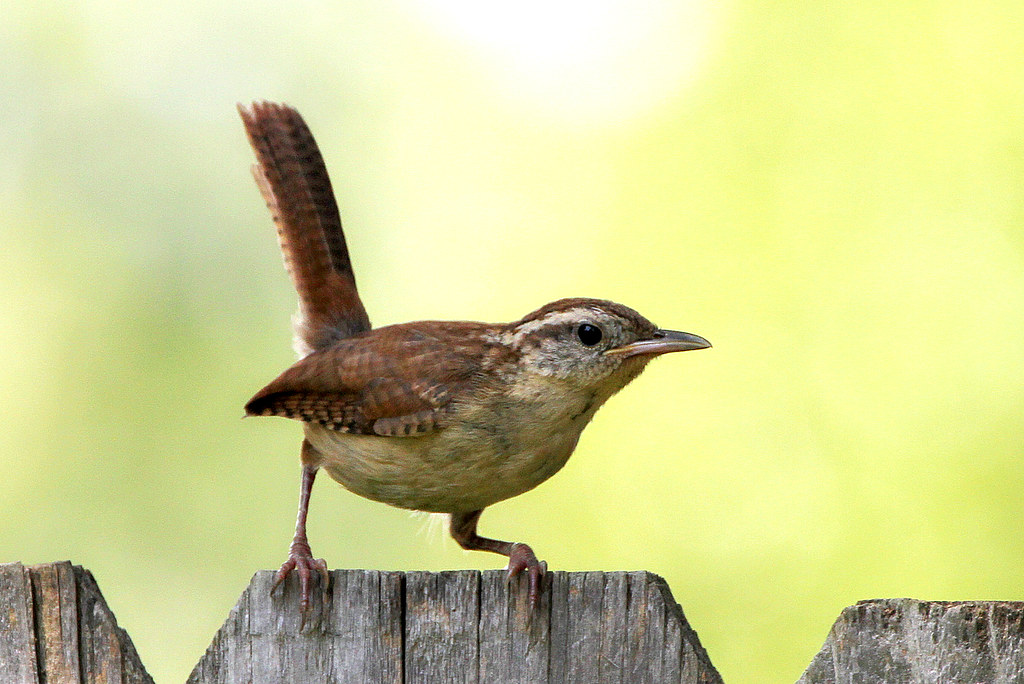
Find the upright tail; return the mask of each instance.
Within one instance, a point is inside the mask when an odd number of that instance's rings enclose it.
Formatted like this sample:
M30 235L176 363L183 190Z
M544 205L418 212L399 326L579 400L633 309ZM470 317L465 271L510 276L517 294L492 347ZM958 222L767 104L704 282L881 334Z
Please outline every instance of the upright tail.
M299 310L294 322L295 350L302 356L327 347L338 340L371 329L371 324L358 294L337 205L324 162L310 130L296 110L286 105L257 101L249 108L238 106L249 140L257 159L253 174L274 220L285 265L299 296Z

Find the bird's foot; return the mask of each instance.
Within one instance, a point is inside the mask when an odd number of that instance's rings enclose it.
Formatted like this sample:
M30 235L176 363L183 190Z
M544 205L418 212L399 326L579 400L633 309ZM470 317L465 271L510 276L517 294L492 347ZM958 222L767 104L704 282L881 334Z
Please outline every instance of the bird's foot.
M320 576L323 587L324 598L326 599L328 592L330 575L325 560L313 557L308 542L298 539L293 541L290 547L288 560L284 562L276 574L271 593L275 590L293 570L297 571L300 579L300 591L301 595L300 608L304 621L309 609L311 580L314 571Z
M546 571L546 563L539 561L530 547L523 543L514 543L512 548L507 569L507 578L509 582L517 575L525 570L528 574L529 582L529 589L528 596L531 609L535 609L539 605L541 581Z

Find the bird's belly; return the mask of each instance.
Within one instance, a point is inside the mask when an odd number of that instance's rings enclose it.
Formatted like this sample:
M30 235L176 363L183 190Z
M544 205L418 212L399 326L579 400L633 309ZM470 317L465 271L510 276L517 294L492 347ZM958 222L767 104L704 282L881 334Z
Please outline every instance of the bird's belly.
M306 437L323 457L319 464L335 480L351 491L367 498L404 508L434 512L466 512L478 510L531 489L550 477L564 465L574 449L582 427L545 434L541 440L527 434L517 438L506 433L498 435L471 425L456 424L437 432L417 437L388 437L342 433L311 423L306 423Z

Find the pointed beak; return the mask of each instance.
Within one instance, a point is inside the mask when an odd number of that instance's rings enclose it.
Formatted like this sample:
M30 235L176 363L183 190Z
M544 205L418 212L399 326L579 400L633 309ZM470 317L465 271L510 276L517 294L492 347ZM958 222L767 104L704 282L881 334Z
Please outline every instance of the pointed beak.
M667 330L656 330L651 338L640 340L608 350L604 354L611 355L618 355L627 358L640 355L653 356L673 352L693 350L708 348L712 346L710 342L704 338L694 334L684 332Z

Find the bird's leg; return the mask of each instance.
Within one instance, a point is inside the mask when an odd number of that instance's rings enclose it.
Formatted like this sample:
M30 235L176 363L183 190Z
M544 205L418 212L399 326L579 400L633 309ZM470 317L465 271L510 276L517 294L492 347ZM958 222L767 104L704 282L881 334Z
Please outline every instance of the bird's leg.
M529 598L531 606L537 607L540 596L540 583L546 569L544 564L537 559L533 551L527 544L508 542L482 537L475 532L483 509L467 513L451 514L450 533L463 549L488 551L508 556L509 560L507 571L509 580L526 569L529 579Z
M289 550L289 557L277 572L271 592L285 579L292 570L298 570L301 589L301 611L304 619L309 607L310 581L314 570L321 576L325 597L328 589L329 575L326 563L323 559L316 559L312 555L306 534L306 520L310 495L318 467L308 463L303 463L299 504L294 537ZM305 458L308 442L303 442L303 455Z

